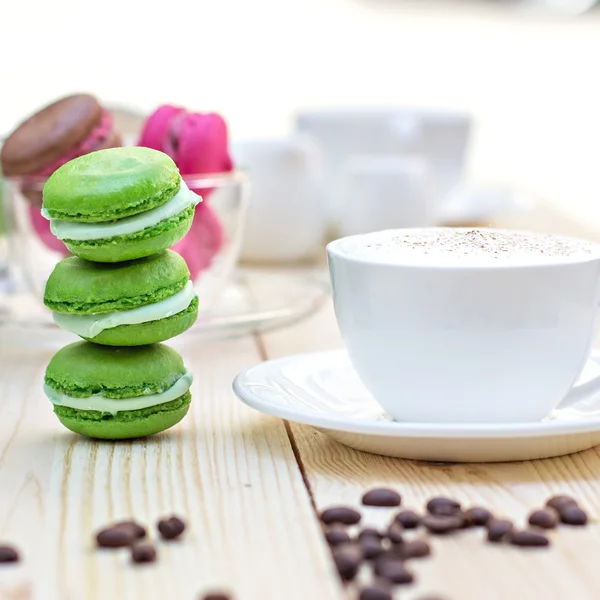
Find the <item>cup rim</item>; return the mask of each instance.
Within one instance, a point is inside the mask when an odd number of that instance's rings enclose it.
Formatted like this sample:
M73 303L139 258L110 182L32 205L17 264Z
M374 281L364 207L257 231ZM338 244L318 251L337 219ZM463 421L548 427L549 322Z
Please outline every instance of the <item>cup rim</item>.
M583 264L600 261L600 244L585 239L569 236L542 233L526 230L503 228L473 227L422 227L418 228L407 228L391 229L363 234L357 234L343 237L329 242L326 247L328 259L333 257L350 263L375 266L379 268L431 270L448 271L479 271L533 269L546 269L569 265ZM577 253L565 256L555 255L543 261L533 258L520 258L513 261L494 262L490 261L476 261L466 264L443 262L435 259L430 262L422 260L410 260L410 254L404 258L400 256L392 260L354 255L341 249L348 240L404 233L412 233L448 230L460 231L476 231L480 230L493 233L505 233L531 235L535 237L540 236L547 236L589 247L593 250L589 254Z

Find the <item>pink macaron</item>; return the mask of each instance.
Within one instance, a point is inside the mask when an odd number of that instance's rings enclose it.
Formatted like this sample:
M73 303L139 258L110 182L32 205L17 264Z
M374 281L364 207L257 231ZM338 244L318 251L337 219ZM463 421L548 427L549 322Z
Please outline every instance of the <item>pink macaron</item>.
M137 144L165 152L174 160L183 176L198 175L227 172L233 170L233 163L229 154L227 125L222 117L215 113L194 113L173 105L162 105L147 120ZM197 207L191 230L182 241L173 248L185 258L193 279L210 266L225 241L223 228L217 215L208 202L212 189L198 188L194 190L203 197L203 202ZM192 182L189 186L194 189Z

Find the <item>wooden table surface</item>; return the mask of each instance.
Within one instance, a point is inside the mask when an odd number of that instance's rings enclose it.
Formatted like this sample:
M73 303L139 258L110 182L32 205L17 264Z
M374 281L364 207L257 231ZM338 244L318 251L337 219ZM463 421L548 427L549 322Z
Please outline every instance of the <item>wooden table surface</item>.
M430 464L374 456L347 448L308 428L261 415L239 403L231 391L231 380L241 369L265 359L341 346L330 304L301 324L271 333L183 347L184 358L195 374L192 409L182 424L168 432L139 442L96 443L70 434L59 425L41 391L44 370L52 352L5 341L0 346L0 540L17 544L25 558L19 567L0 566L0 600L195 599L211 588L226 588L239 600L337 600L356 597L356 591L340 584L315 513L332 504L358 505L362 493L371 486L388 485L401 492L406 506L417 508L431 495L448 495L468 504L483 504L499 514L522 522L528 511L556 492L572 493L590 513L593 523L585 529L564 529L552 534L552 549L528 551L482 544L480 531L433 541L434 557L414 563L419 585L398 590L397 598L416 599L434 591L449 600L542 599L594 600L600 597L600 524L600 452L596 449L557 459L501 464ZM93 531L110 521L132 517L149 524L172 511L186 518L190 528L181 542L159 545L159 562L149 566L132 566L125 551L96 551L93 544ZM576 233L600 240L600 229L570 223L551 211L541 209L502 224L566 233ZM365 523L384 524L392 513L386 509L365 510Z

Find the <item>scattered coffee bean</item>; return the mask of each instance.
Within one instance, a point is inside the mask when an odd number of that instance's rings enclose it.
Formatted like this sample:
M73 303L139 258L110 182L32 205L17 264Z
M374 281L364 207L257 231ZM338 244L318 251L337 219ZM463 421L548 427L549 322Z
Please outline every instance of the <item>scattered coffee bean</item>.
M0 545L0 563L12 563L19 562L20 558L19 554L15 547L8 545Z
M431 515L438 515L442 516L455 515L461 511L461 505L457 502L449 498L441 497L437 497L428 501L426 508Z
M232 599L230 595L222 592L211 592L206 594L201 597L201 600L232 600Z
M571 504L562 507L559 512L561 522L568 525L577 526L582 526L587 524L588 520L587 514L584 510L580 508L576 505Z
M375 571L378 576L395 584L409 584L414 582L414 576L411 571L406 568L402 561L398 560L384 560L386 561L381 561L375 564Z
M131 534L132 538L137 539L141 539L145 538L147 533L145 527L134 521L130 520L131 521L123 521L115 523L111 528L117 528L124 529L128 530Z
M364 537L359 543L362 554L364 558L369 560L374 558L379 555L384 551L384 548L381 540L377 538L371 537Z
M522 530L511 533L509 540L512 545L524 547L541 547L548 546L550 543L548 538L543 534L539 532L531 530Z
M473 507L463 512L463 518L467 526L485 526L489 521L493 517L490 511L484 508L480 507Z
M440 535L447 534L462 528L464 520L460 514L448 515L443 515L431 514L424 517L423 516L422 523L430 533Z
M360 591L359 600L392 600L393 596L389 587L390 586L380 582L365 587Z
M403 545L397 545L386 549L374 559L374 566L376 567L378 563L389 561L403 561L403 556L402 551Z
M105 548L117 548L130 546L135 540L131 528L113 527L109 527L99 531L96 536L97 546Z
M565 495L556 495L547 500L546 507L551 508L560 512L561 508L571 505L577 506L578 505L577 501L569 496Z
M419 515L415 512L411 510L405 510L398 513L394 518L394 520L402 525L404 529L413 529L418 527L421 523L421 519Z
M405 542L400 548L401 555L404 560L409 560L415 558L420 558L428 556L431 554L431 548L428 542L423 539L416 539Z
M512 531L514 526L512 522L508 520L504 519L493 519L488 522L487 527L487 537L488 541L493 542L498 542L502 541L504 537Z
M333 556L336 567L341 578L345 581L350 581L356 577L362 560L362 554L360 549L350 544L350 545L339 546L333 550Z
M131 548L131 558L134 563L148 563L155 562L157 557L157 553L155 547L151 544L147 542L139 542L134 544Z
M353 508L340 506L338 507L332 507L325 510L321 513L321 520L325 525L335 524L354 525L360 522L361 518L361 514Z
M171 517L160 519L157 524L157 529L164 540L172 540L178 538L184 531L186 526L184 521L175 516L171 516Z
M398 507L401 503L401 496L394 490L387 488L378 488L369 491L364 494L362 498L362 504L366 506L389 507Z
M388 538L392 544L401 544L404 540L403 535L404 531L401 525L400 526L397 522L393 522L388 529L386 534Z
M338 525L334 525L334 526L325 531L325 537L327 541L331 546L335 546L341 544L350 542L351 540L350 536L344 527Z
M558 517L556 511L552 510L534 510L530 515L528 519L529 525L537 527L544 529L552 529L556 527L558 523Z
M370 527L366 527L359 532L358 537L359 542L363 539L368 537L377 539L381 539L385 536L378 530Z

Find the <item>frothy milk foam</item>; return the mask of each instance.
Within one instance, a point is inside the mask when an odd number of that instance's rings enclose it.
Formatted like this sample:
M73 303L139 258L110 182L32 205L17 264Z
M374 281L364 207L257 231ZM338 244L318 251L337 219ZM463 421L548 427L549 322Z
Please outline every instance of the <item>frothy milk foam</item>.
M480 228L429 228L431 229L395 230L385 231L350 237L340 241L337 250L348 256L388 263L450 264L454 265L505 264L556 262L589 258L600 255L600 246L586 241L546 234Z

